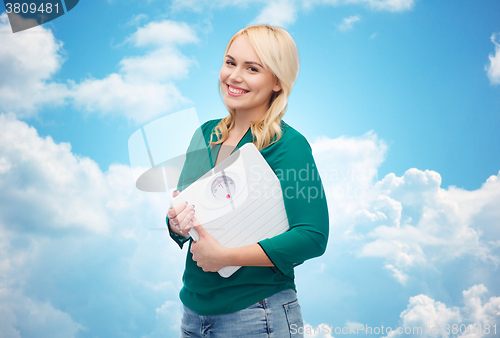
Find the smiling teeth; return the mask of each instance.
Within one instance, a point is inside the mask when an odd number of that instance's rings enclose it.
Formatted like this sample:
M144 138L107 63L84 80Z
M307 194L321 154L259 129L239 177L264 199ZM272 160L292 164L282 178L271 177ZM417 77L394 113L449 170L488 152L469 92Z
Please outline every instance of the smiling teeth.
M247 92L248 91L238 90L233 88L229 86L228 87L229 91L233 93L239 94L243 94Z

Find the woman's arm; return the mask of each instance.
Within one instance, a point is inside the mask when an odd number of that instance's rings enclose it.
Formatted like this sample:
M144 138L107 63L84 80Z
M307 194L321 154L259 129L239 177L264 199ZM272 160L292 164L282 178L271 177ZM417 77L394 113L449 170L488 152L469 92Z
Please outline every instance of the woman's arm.
M281 147L275 157L280 159L273 163L275 172L280 180L290 230L271 238L265 239L256 244L243 247L227 249L223 247L201 227L194 217L194 228L198 227L206 235L204 239L192 244L193 259L206 271L217 271L224 266L274 266L283 274L289 274L293 268L308 259L319 256L324 253L327 244L329 224L328 210L325 193L315 164L310 145L305 138L301 136L288 141L286 145Z
M226 248L219 244L215 238L206 231L195 217L194 222L194 228L198 233L200 237L198 241L191 244L191 252L193 255L193 260L205 271L215 272L227 266L257 266L270 267L275 266L259 244L255 244L234 248Z
M306 138L296 132L292 137L288 137L285 142L279 144L267 154L271 160L270 165L280 180L281 187L290 230L273 237L258 242L279 271L285 275L292 273L294 267L309 259L322 255L325 251L328 239L329 225L328 209L325 192L312 154L312 150Z

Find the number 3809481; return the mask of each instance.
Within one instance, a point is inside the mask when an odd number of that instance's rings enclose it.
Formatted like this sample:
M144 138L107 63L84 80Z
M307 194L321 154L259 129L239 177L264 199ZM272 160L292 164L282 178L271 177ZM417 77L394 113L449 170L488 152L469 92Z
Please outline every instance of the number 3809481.
M24 14L31 13L33 14L37 12L40 13L51 13L53 12L58 13L59 9L58 3L54 4L48 2L46 3L42 3L38 5L34 3L6 3L6 10L7 14L13 13L17 14L22 13Z

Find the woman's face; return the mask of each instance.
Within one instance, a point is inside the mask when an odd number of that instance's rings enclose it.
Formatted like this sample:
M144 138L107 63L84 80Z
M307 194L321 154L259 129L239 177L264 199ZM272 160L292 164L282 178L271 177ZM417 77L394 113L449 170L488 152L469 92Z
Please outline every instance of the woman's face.
M261 61L258 57L248 39L244 34L235 39L229 49L220 72L221 87L224 100L228 108L234 109L238 113L246 113L259 116L263 115L267 111L272 93L281 89L271 71L265 70Z

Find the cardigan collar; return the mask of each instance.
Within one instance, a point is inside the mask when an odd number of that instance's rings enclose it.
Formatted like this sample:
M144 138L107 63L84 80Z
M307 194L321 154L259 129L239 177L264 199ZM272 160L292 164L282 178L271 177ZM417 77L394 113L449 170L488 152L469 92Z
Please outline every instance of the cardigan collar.
M236 150L242 147L244 144L249 143L253 141L253 137L250 126L247 131L244 135L240 140L237 145L231 153L231 154ZM211 168L213 169L215 165L215 161L219 152L221 145L221 143L218 144L212 147L210 154L210 160Z

